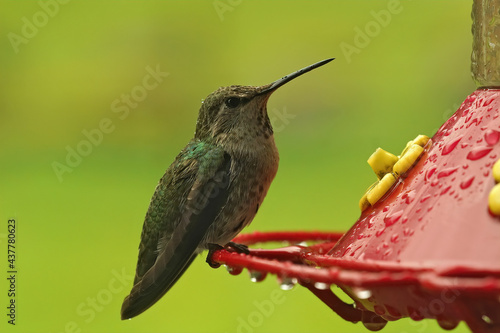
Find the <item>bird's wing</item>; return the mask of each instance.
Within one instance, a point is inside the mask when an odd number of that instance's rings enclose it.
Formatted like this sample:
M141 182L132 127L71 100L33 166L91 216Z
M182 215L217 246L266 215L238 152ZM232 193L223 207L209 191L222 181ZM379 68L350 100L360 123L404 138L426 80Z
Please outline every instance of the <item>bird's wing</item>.
M185 147L179 154L161 179L155 190L148 208L142 230L136 274L134 281L134 285L138 283L144 275L155 263L159 254L171 237L180 220L186 200L197 178L200 164L199 155L202 155L201 149L197 149L196 142L192 142Z
M182 209L179 221L166 244L158 255L154 263L137 282L123 302L121 315L123 319L131 318L143 312L155 303L168 291L187 268L193 260L197 253L197 249L208 229L212 224L227 201L229 190L231 157L221 149L204 149L197 158L196 176ZM189 159L189 156L183 158Z

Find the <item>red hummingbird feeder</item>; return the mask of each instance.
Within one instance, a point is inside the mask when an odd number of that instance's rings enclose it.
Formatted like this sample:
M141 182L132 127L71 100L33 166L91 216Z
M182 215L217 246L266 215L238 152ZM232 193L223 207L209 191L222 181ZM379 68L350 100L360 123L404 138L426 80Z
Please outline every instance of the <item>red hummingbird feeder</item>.
M307 288L342 318L352 322L362 322L367 329L374 331L382 329L387 322L406 317L416 320L435 319L443 329L452 330L463 320L473 332L500 332L500 183L500 114L500 0L476 0L473 6L473 35L472 72L478 87L443 125L432 138L420 136L409 142L399 157L379 149L368 159L379 179L360 200L361 216L347 233L323 232L285 232L257 233L237 236L233 241L249 245L266 242L288 242L291 246L275 249L250 249L250 255L220 249L212 254L213 261L227 266L230 274L239 274L245 267L249 270L253 281L261 281L268 273L276 275L284 289L297 283ZM354 304L345 304L330 289L335 284L353 299Z

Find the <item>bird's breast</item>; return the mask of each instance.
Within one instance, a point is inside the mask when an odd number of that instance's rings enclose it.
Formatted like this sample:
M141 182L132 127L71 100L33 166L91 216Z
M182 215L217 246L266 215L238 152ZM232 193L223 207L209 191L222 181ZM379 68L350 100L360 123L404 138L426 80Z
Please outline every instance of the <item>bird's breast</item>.
M237 235L241 230L251 222L259 209L277 172L279 160L279 155L273 138L272 137L259 145L251 149L250 148L229 152L231 156L230 180L229 195L228 200L218 217L213 229L207 236L207 243L215 243L224 245Z

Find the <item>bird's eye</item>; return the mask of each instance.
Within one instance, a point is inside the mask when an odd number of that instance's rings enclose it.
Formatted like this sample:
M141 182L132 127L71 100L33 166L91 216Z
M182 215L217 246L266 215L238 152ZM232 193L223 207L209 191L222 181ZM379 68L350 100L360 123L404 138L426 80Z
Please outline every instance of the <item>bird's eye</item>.
M241 99L236 97L229 97L231 98L227 98L225 101L226 106L230 108L235 108L240 105Z

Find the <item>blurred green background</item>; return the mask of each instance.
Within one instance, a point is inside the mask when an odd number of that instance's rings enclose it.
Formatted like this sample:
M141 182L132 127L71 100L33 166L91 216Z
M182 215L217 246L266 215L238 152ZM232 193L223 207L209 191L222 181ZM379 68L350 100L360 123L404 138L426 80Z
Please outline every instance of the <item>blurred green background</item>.
M246 271L235 278L222 269L211 270L200 256L173 289L151 309L131 321L119 320L121 303L131 287L143 219L155 186L176 155L192 137L201 100L218 87L232 84L263 85L324 58L337 57L333 62L282 87L270 99L268 108L281 158L279 172L255 221L245 232L256 230L347 230L359 216L358 200L367 186L376 179L365 160L378 147L397 153L417 134L432 135L475 87L470 76L470 1L248 1L140 1L116 2L43 0L39 1L1 1L0 22L0 167L1 269L6 263L5 244L8 218L18 219L18 307L16 331L23 332L341 332L364 332L362 325L345 322L301 286L287 292L279 290L279 302L266 314L258 306L270 300L279 286L272 275L260 284L251 283ZM389 323L383 332L440 332L436 322L402 320ZM141 88L148 71L161 71L156 87ZM7 281L0 279L1 308L7 305ZM87 155L66 162L68 149L79 149ZM3 313L0 330L14 331ZM106 132L95 134L104 118ZM463 323L454 332L467 332ZM94 133L92 144L84 133ZM129 105L123 98L134 93Z

